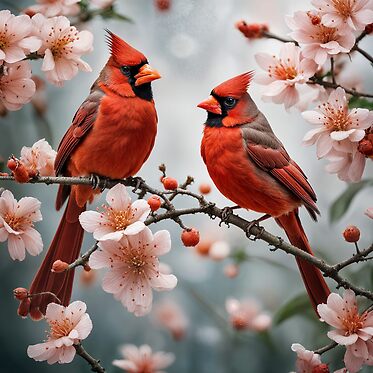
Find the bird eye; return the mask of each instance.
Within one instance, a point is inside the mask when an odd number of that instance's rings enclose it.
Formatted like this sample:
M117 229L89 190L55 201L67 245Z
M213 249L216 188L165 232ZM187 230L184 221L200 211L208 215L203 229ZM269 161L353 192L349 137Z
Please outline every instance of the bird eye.
M130 67L128 66L121 66L120 68L121 72L125 75L128 75L130 72Z
M231 97L227 97L224 101L225 106L229 108L232 108L236 103L236 99L235 99Z

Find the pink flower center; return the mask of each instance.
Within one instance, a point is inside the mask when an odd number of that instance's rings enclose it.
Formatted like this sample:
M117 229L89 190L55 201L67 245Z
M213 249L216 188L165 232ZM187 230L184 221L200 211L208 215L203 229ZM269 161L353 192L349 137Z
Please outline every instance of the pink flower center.
M327 27L321 24L321 19L319 15L316 15L311 12L307 12L308 18L309 16L310 21L315 28L315 31L313 35L309 36L316 41L321 43L324 44L337 39L336 34L337 29L335 28Z
M349 18L347 17L351 16L353 7L355 4L356 0L332 0L334 7L338 12L339 14L343 16L344 19Z
M8 225L15 231L19 231L20 230L26 225L31 225L32 227L32 221L28 218L23 216L19 217L15 216L15 214L9 213L8 213L4 215L3 218Z
M345 332L345 335L348 336L355 333L360 329L362 328L367 315L365 314L364 314L360 316L357 311L357 309L354 309L349 312L347 314L342 320Z
M155 373L152 362L147 360L142 360L144 361L139 362L137 368L136 366L136 370L130 370L127 372L132 373Z
M8 32L8 26L9 25L5 24L3 30L0 31L0 49L6 49L10 44L10 36L16 36L13 34L14 35L9 35Z
M47 322L49 323L51 330L50 328L50 333L49 335L51 339L58 339L65 336L68 336L70 332L71 332L75 325L74 324L69 318L66 317L61 320L55 321L57 320L52 320Z
M109 206L103 205L103 209L105 210L104 214L106 215L110 222L110 225L117 231L123 230L129 225L130 225L134 217L134 213L130 206L127 210L116 210Z
M324 120L324 124L329 130L334 131L343 131L347 130L352 123L351 119L349 118L347 106L341 106L337 109L329 103L323 103Z
M71 46L67 45L74 42L74 41L80 39L77 37L78 33L78 32L75 27L70 27L67 33L65 33L58 38L54 40L46 39L46 43L49 44L49 48L55 58L60 58L67 55L72 53L71 48ZM51 38L53 35L52 31L49 35ZM62 32L61 28L57 31ZM54 27L52 27L52 30L54 30Z
M275 66L271 66L271 64L268 68L268 71L269 77L275 76L277 79L282 80L291 80L295 78L298 74L297 69L293 66L289 66L283 63L282 62L280 58L280 63ZM290 62L290 60L287 61Z

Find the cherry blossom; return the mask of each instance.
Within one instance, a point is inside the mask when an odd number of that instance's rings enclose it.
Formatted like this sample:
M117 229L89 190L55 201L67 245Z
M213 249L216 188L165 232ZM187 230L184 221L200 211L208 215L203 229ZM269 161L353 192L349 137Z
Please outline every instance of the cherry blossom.
M13 111L18 110L25 104L29 102L35 92L35 84L31 77L31 68L28 61L23 61L12 64L5 64L0 67L0 100L6 109Z
M347 28L347 31L363 30L366 25L372 22L373 16L373 5L371 0L312 0L311 2L322 14L321 22L326 26L331 27L338 27L342 29Z
M47 361L49 365L57 362L61 364L66 363L70 363L73 359L76 353L74 346L89 335L92 329L92 322L89 316L86 312L86 304L81 301L75 301L66 307L62 306L55 303L51 303L47 306L45 318L50 327L47 341L39 344L29 346L27 350L27 355L37 361Z
M287 16L285 19L288 26L292 31L289 35L302 46L302 53L305 58L313 59L320 67L327 61L328 57L336 55L340 53L349 53L355 42L355 38L352 32L342 33L337 28L324 26L321 22L321 15L315 11L298 11L294 13L293 17Z
M291 347L292 351L296 352L297 356L296 365L296 373L312 373L314 368L322 364L319 354L316 354L312 351L306 350L302 345L298 343L294 343Z
M187 318L183 310L178 303L170 299L165 299L156 305L154 311L155 321L156 319L157 323L169 330L172 335L174 339L179 340L184 337L189 323Z
M250 299L246 299L242 301L232 298L228 298L226 301L226 309L230 317L230 321L233 327L238 330L251 330L259 332L267 330L271 325L272 321L270 316L266 313L262 313L258 305L255 301Z
M169 353L162 352L162 351L153 353L151 347L147 345L143 345L137 348L135 345L128 344L121 347L121 353L125 359L119 360L114 360L112 364L118 367L129 373L166 373L162 370L166 368L174 362L175 358L173 354Z
M28 53L37 51L41 45L41 40L34 36L30 36L33 28L32 21L28 15L23 15L15 16L8 10L0 10L0 63L4 61L8 63L14 63L23 60Z
M158 257L167 253L171 247L170 235L168 231L159 231L153 235L149 228L146 227L136 235L125 235L118 241L102 241L98 244L100 249L91 255L89 263L90 267L94 269L107 268L109 269L104 278L102 286L105 292L114 294L115 299L120 300L125 308L137 316L142 316L151 311L152 303L152 289L159 291L171 290L176 286L177 280L175 275L162 273Z
M86 211L81 214L79 218L81 225L87 232L91 232L96 240L104 241L105 240L120 240L123 235L133 235L138 233L145 228L144 222L150 212L150 207L146 200L139 199L132 203L125 186L121 184L117 184L108 191L106 198L108 206L103 205L103 212L91 211Z
M309 78L316 72L317 66L312 60L306 59L302 56L300 48L293 43L284 43L281 49L279 57L265 53L260 53L255 55L256 62L266 73L260 74L255 77L255 82L266 86L264 93L262 97L265 101L271 101L278 104L283 103L286 109L287 109L301 102L300 98L304 95L311 93L310 101L317 98L319 92L317 88L309 85L305 85ZM299 88L303 86L300 94Z
M357 143L352 143L347 140L343 140L340 145L343 151L338 151L333 149L332 151L328 153L327 158L329 162L326 166L326 170L330 173L336 173L338 177L342 180L349 182L356 182L360 181L365 167L366 161L366 157L358 151Z
M352 290L348 289L344 292L343 298L339 295L335 293L331 293L327 300L327 304L322 304L318 305L317 310L322 320L335 328L327 333L328 337L333 340L338 344L346 346L346 352L344 358L345 365L349 372L352 373L358 372L363 365L373 365L373 312L367 312L359 313L356 301L356 296Z
M38 52L44 56L41 70L45 72L47 80L60 87L64 81L72 79L80 70L87 72L92 71L89 65L79 57L92 51L93 36L91 32L84 30L79 32L74 26L70 26L70 22L67 17L61 16L50 18L46 18L40 13L32 17L35 33L42 41L42 45Z
M25 249L30 255L34 256L38 255L42 251L43 245L42 239L40 233L33 228L35 222L43 220L40 210L41 203L36 198L30 197L24 197L17 201L9 190L5 190L0 197L0 242L4 242L8 239L8 250L12 259L21 261L25 259Z
M332 91L327 101L318 105L317 110L303 112L302 115L307 121L316 126L306 134L303 141L305 145L312 145L317 143L317 156L321 158L327 155L334 147L339 148L335 150L350 152L350 142L357 143L365 137L365 129L372 125L373 117L373 113L367 109L355 108L350 111L348 108L348 101L344 89L339 87Z
M47 17L62 16L67 16L76 15L80 12L80 8L78 4L81 0L36 0L37 4L34 5L27 8L27 11L37 13L41 13Z
M26 147L24 146L21 150L21 155L20 159L21 161L29 171L33 171L35 174L39 174L41 176L55 176L54 168L54 164L56 155L56 151L52 149L48 142L43 138L34 143L31 147Z

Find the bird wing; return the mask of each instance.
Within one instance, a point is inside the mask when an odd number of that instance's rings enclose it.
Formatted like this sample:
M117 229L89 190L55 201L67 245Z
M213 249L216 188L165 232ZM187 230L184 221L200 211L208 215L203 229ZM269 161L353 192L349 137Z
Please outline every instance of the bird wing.
M99 88L94 86L90 94L77 111L74 117L71 125L60 142L57 153L54 166L56 175L62 174L67 161L70 157L73 151L92 127L97 116L100 102L105 93Z
M292 160L282 144L273 133L267 121L264 117L256 119L256 121L243 126L241 128L246 149L249 158L253 161L262 169L270 174L280 183L300 199L301 199L312 217L316 220L316 213L319 213L315 203L317 199L314 191L308 181L306 176L298 165Z

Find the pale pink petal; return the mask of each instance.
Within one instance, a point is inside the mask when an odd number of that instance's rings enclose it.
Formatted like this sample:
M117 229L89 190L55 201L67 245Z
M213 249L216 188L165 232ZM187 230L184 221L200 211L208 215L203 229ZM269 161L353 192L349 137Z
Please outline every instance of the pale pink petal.
M353 334L346 336L345 336L336 330L332 330L327 333L328 337L336 342L341 345L351 345L355 343L358 339L358 335L357 334Z
M170 233L166 230L157 231L154 235L153 245L154 247L153 251L156 256L161 256L169 252L171 248L171 240Z
M151 284L154 289L158 291L163 291L170 290L176 287L177 283L177 278L173 275L168 275L160 273L159 272L159 276L155 277L153 277L150 281Z
M145 221L148 216L151 212L150 207L146 200L140 199L135 201L131 204L131 209L133 213L133 220L136 220Z
M369 207L371 208L366 209L364 213L370 218L373 219L373 207Z
M124 229L123 234L129 235L133 235L137 234L142 231L145 227L145 224L141 221L135 221L135 222L131 224L126 228ZM113 238L114 240L116 239L114 238ZM106 238L107 240L107 237Z
M127 360L114 360L112 363L113 365L118 367L122 369L130 372L131 371L135 372L137 368L136 364L134 362Z
M42 41L38 38L35 36L29 36L31 37L27 37L18 42L18 45L22 48L27 50L31 52L35 52L36 51L41 47L42 43Z
M360 357L356 357L353 353L353 346L347 346L346 352L344 356L344 361L345 365L349 372L350 373L357 373L360 369L363 364L363 359Z
M328 154L332 148L333 146L333 142L329 136L328 134L322 133L318 140L317 145L317 156L318 158L322 158Z
M10 256L13 260L17 260L22 261L25 259L25 244L21 236L16 236L12 234L8 236L8 249Z
M68 346L70 347L65 347L60 350L59 358L58 362L61 363L69 363L74 359L76 352L75 348L72 346Z
M356 153L353 158L348 174L350 181L355 182L357 182L361 180L362 175L364 171L366 160L365 156L359 152L356 152Z
M103 234L101 233L106 232L106 228L104 227L100 230L96 230L94 234L94 238L101 241L109 241L107 240L119 241L123 237L125 230L115 231L114 232L110 231L107 233Z
M40 212L40 210L41 202L35 198L31 197L24 197L19 200L15 213L17 217L26 216L31 217L29 218L33 221L40 221L42 220L42 216Z
M39 255L42 252L43 248L43 242L40 233L33 228L29 228L23 232L22 236L23 242L24 240L25 247L29 254L33 256Z
M41 70L45 72L55 69L55 61L53 57L53 55L50 49L46 49L45 52L45 53Z
M107 219L105 218L104 214L94 211L85 211L80 214L79 219L80 223L84 230L91 233L102 227L102 225L107 223Z
M338 329L343 327L341 320L338 317L338 313L325 304L320 304L317 306L317 310L319 314L321 319L330 325Z
M121 184L116 184L115 186L108 191L106 198L107 203L114 209L117 210L126 210L129 208L131 203L131 199L129 195L125 186Z
M57 321L63 317L65 308L61 305L54 303L49 303L46 310L46 314L45 316L47 320L56 321Z
M324 122L322 115L319 112L315 111L305 111L301 113L302 117L307 121L313 124L319 124Z
M93 327L92 322L88 314L84 314L81 318L79 322L75 327L75 329L79 334L79 339L85 339L90 333Z
M341 141L347 138L353 133L356 131L353 129L349 129L351 130L343 131L335 131L331 132L330 136L333 140L337 141Z
M9 47L6 50L6 55L4 59L7 63L15 63L24 59L26 56L23 49L20 47L14 45Z

